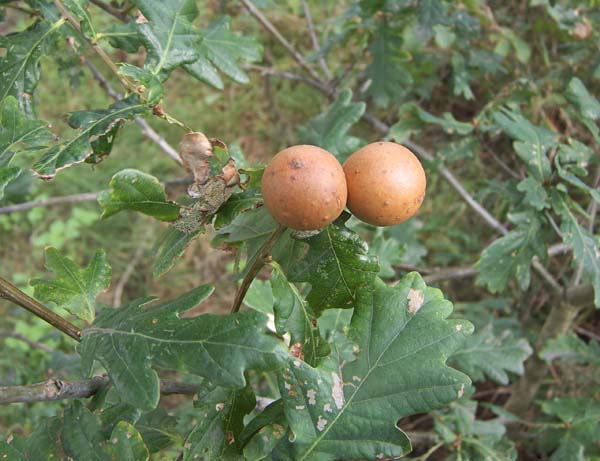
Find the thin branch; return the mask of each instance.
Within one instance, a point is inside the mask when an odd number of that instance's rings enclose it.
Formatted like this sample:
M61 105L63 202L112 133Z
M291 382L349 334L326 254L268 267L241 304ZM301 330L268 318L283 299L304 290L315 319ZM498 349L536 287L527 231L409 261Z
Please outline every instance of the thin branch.
M135 122L141 127L143 134L154 142L168 155L180 165L182 165L182 161L177 151L161 136L141 117L139 116L135 118ZM91 72L94 78L110 97L116 100L119 100L123 97L113 89L108 81L91 61L87 58L83 58L84 63Z
M27 310L48 323L54 327L77 341L81 341L81 333L80 329L65 319L58 315L42 304L28 295L6 280L0 277L0 298L4 298L14 303Z
M590 217L587 228L589 232L593 234L594 229L596 221L597 213L598 209L596 200L593 197L587 211ZM584 264L583 259L578 266L574 275L571 285L575 286L579 285L583 276L584 268ZM594 188L597 188L600 182L600 168L597 168L595 177L593 185Z
M96 376L87 380L65 381L58 379L52 379L32 385L0 387L0 404L19 403L28 403L44 401L52 401L76 398L87 398L92 396L110 384L110 379L105 376ZM160 386L160 391L162 395L178 394L191 395L195 394L198 390L199 385L195 384L170 381L161 381Z
M129 20L129 17L120 10L107 3L106 3L101 0L90 0L91 4L92 3L113 16L126 24Z
M39 207L50 206L59 204L74 203L79 203L89 201L94 201L97 199L99 192L91 192L87 193L83 193L42 199L11 205L0 208L0 215L21 211L25 211L34 208Z
M244 64L243 67L245 70L256 71L260 72L263 75L272 75L289 80L301 82L313 87L324 93L328 91L328 87L321 82L308 77L303 76L292 73L280 71L267 67L251 64Z
M315 30L314 24L312 18L311 12L306 0L301 0L305 16L308 24L309 32L313 46L315 51L319 56L318 60L321 67L327 80L329 81L332 79L332 75L324 58L321 52L321 48L318 41Z
M265 29L271 33L288 52L300 66L306 70L311 77L317 80L321 80L320 77L312 67L296 49L283 36L279 31L262 13L251 0L241 0L241 2L249 12L252 15L258 20Z
M286 229L283 225L279 225L276 230L272 233L268 239L263 245L259 253L251 264L236 293L233 304L231 309L231 313L238 312L240 308L246 293L248 290L253 280L265 264L273 247Z
M600 335L594 333L579 326L575 326L574 329L576 332L582 335L600 342Z
M116 286L115 289L113 301L113 307L117 307L121 305L122 296L124 289L132 274L135 268L142 258L144 251L146 247L146 239L142 239L142 243L138 247L135 252L131 260Z
M448 268L440 269L429 274L423 277L424 281L429 284L448 280L467 278L476 276L479 272L478 268L472 267L455 267L453 268Z
M99 45L91 40L82 32L80 23L73 17L69 11L63 4L61 0L54 0L54 4L60 12L61 14L67 21L80 35L86 42L98 55L117 77L126 89L134 93L138 92L134 84L120 74L118 69L115 63Z
M18 340L23 342L34 348L36 348L48 353L53 353L54 350L48 346L42 343L35 341L31 340L21 333L5 331L0 331L0 338L10 338Z
M0 207L0 215L29 210L33 208L72 203L79 203L89 201L95 201L100 193L101 192L90 192L86 193L82 193L48 198L36 200ZM171 186L186 185L191 184L192 180L190 177L183 178L167 181L161 184L167 188Z

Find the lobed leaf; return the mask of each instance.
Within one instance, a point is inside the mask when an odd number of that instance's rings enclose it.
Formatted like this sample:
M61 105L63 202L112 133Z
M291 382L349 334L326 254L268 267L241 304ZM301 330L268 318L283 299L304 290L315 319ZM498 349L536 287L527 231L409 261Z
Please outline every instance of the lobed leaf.
M168 200L164 188L155 177L134 169L125 169L114 175L109 184L110 190L101 192L97 200L104 209L102 218L106 218L124 210L131 210L140 212L153 217L162 221L173 221L179 218L180 205Z
M70 140L54 146L47 150L39 161L33 165L34 172L43 179L49 179L55 176L57 171L82 162L92 155L102 156L106 155L106 146L111 147L116 131L115 127L125 120L130 120L143 113L147 110L147 105L139 101L138 97L134 95L113 103L108 109L73 112L69 118L70 126L79 130L79 134ZM105 137L100 144L93 144L97 139ZM98 147L102 148L100 153Z
M502 385L509 385L508 371L522 376L524 370L523 362L534 352L525 338L515 338L507 329L500 334L495 334L492 324L488 324L466 340L464 347L454 353L450 359L450 364L467 374L473 381L484 381L486 377Z
M246 383L244 374L247 369L265 370L275 368L287 354L279 341L263 333L267 317L253 310L225 317L209 314L183 319L180 314L205 300L214 290L205 284L173 300L162 303L156 306L144 307L153 298L141 298L117 309L103 311L92 326L84 330L78 349L81 355L84 368L89 373L95 359L102 363L123 400L139 408L149 410L157 406L159 395L159 378L152 365L177 370L205 377L217 385L230 388L243 388Z
M320 315L325 309L336 308L352 308L361 291L370 291L376 275L379 271L379 267L376 257L369 255L366 243L356 234L346 228L342 221L348 218L343 216L316 235L307 239L309 249L305 257L292 267L288 277L294 282L306 282L311 284L311 290L306 299L316 314Z
M210 24L203 33L198 51L199 57L195 62L186 64L185 69L194 77L219 89L223 89L224 86L217 69L236 82L242 84L249 82L249 78L245 71L239 66L238 61L254 62L260 60L262 53L262 46L252 38L243 37L231 32L231 19L227 16L223 16Z
M30 285L34 287L34 296L42 302L53 302L58 306L83 319L90 322L94 320L96 308L96 297L102 292L106 291L110 284L111 268L106 261L106 256L103 250L98 250L85 269L80 269L73 261L62 255L55 248L49 247L46 251L46 269L55 273L55 278L50 280L40 279L31 280Z
M284 403L284 410L293 443L287 445L283 459L303 460L370 459L399 457L409 452L411 447L408 437L395 425L404 416L433 410L461 397L470 382L467 376L445 365L446 360L472 331L472 325L465 321L446 319L453 307L437 289L428 288L418 274L412 273L405 277L394 287L388 287L379 280L374 293L361 292L350 327L351 339L361 346L353 362L339 364L337 369L321 367L313 368L300 360L292 361L280 376L280 390Z

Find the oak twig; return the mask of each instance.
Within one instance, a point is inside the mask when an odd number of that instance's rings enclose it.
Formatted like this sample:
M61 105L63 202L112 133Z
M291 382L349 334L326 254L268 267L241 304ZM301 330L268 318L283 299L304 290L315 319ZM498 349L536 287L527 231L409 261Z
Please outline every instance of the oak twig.
M44 401L52 401L76 398L85 398L90 397L110 384L110 379L105 376L96 376L87 380L65 381L58 379L52 379L32 385L0 387L0 404L19 403L28 403ZM195 394L198 390L199 385L195 384L170 381L161 381L160 386L160 391L162 395L178 394L191 395Z
M258 20L265 29L271 33L288 52L300 66L306 70L311 77L317 80L321 80L320 77L312 67L296 49L287 40L279 31L262 13L251 0L241 0L241 2L249 12L252 15Z
M0 331L0 338L10 338L18 340L23 342L34 348L36 348L48 353L54 353L53 349L46 345L42 343L32 340L28 338L24 335L20 333L8 331Z
M308 24L309 34L315 51L319 56L318 60L321 67L327 80L329 81L332 79L332 75L324 58L321 54L321 48L318 41L314 25L312 18L311 12L306 0L301 0L306 20Z
M126 24L129 20L129 17L120 10L107 3L106 3L101 0L90 0L91 4L92 3L113 16Z
M99 192L89 192L87 193L83 193L63 196L53 197L15 204L2 207L0 207L0 215L21 211L25 211L33 208L70 203L79 203L89 201L93 201L97 199Z
M277 229L272 233L268 239L263 245L257 256L251 264L236 293L233 304L231 309L231 313L238 312L245 296L253 280L265 264L273 247L286 229L286 226L278 225Z
M6 280L0 277L0 298L4 298L14 303L27 310L48 323L54 327L77 341L81 341L81 333L80 329L65 319L58 315L42 304L28 295Z

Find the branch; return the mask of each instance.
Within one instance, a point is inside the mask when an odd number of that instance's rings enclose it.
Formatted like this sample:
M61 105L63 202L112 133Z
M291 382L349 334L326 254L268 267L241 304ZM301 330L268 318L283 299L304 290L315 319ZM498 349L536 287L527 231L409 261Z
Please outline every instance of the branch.
M77 341L81 341L81 333L80 329L65 319L55 313L45 306L29 296L20 290L15 286L6 280L0 277L0 298L4 298L14 303L27 310L48 323L54 327Z
M7 214L14 212L25 211L32 208L48 206L71 203L77 203L96 200L100 192L87 192L89 193L84 193L62 196L48 198L24 202L17 204L9 205L5 207L0 207L0 215ZM162 184L167 188L171 186L184 185L188 185L192 182L191 178L186 177L184 178L167 181Z
M180 165L182 165L182 161L177 151L162 137L142 118L138 116L135 118L135 122L141 127L143 134L157 144L168 155ZM107 80L92 62L88 58L83 58L84 63L91 72L94 78L110 97L116 100L120 100L122 98L120 94L115 91Z
M251 64L244 64L242 67L246 70L254 71L258 71L263 75L272 75L289 80L302 82L319 90L320 91L325 93L329 91L327 86L320 81L311 78L287 72L280 71L267 67Z
M313 46L315 51L319 56L318 60L324 73L327 80L330 81L332 77L331 73L323 56L321 53L321 49L317 38L314 25L309 7L306 0L301 0L304 12L308 25L309 32Z
M254 4L251 0L241 0L241 3L245 6L249 13L255 17L267 31L271 33L288 52L300 66L306 70L310 76L316 80L321 81L320 77L312 67L303 57L282 35L279 31L262 13Z
M52 379L32 385L0 387L0 404L19 403L28 403L44 401L52 401L76 398L86 398L92 396L110 384L110 379L105 376L96 376L88 380L64 381L57 379ZM197 392L199 385L195 384L185 383L170 381L161 381L160 386L160 392L164 395L177 394L192 395Z
M135 268L140 261L143 255L144 251L146 247L147 240L142 237L142 243L138 247L135 252L131 260L116 286L114 296L113 303L113 307L119 307L121 304L122 295L125 286L129 280Z
M24 342L30 346L45 351L43 352L52 353L55 351L48 346L42 343L31 340L24 335L16 332L4 331L0 331L0 338L10 338L18 340Z
M111 5L106 3L101 0L90 0L91 4L92 3L113 16L126 24L129 20L129 17L120 10L116 8Z
M424 281L428 284L433 283L449 280L467 278L476 276L479 272L478 268L472 267L457 267L453 268L446 268L432 271L430 274L423 277Z
M72 203L79 203L89 201L93 201L97 199L99 192L88 192L90 193L85 193L54 197L25 202L0 208L0 215L12 213L12 212L23 211L34 208L59 204Z
M230 313L238 312L240 308L246 293L255 277L265 264L266 261L274 245L286 229L285 226L278 225L277 229L272 233L268 239L263 245L259 253L252 263L243 279L241 284L236 293L234 301Z

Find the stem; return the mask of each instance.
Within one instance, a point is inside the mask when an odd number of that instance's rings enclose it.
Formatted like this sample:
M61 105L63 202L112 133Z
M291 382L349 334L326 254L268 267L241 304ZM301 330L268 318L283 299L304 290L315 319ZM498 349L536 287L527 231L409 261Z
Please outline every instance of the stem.
M279 31L262 13L254 4L251 0L241 0L241 2L251 14L260 22L263 27L269 31L298 63L302 67L308 72L310 76L316 80L322 80L316 72L311 66L303 57L287 40Z
M58 204L73 203L79 203L89 201L93 201L97 199L99 192L89 192L87 193L75 194L71 195L54 197L15 204L0 208L0 215L12 213L12 212L23 211L37 207L49 206Z
M24 335L16 332L4 331L0 331L0 338L10 338L18 340L24 342L30 346L44 351L48 353L54 353L53 349L42 343L35 341L31 340Z
M241 284L236 293L234 301L230 313L238 312L245 296L253 280L265 264L273 247L286 229L285 226L279 225L275 231L274 231L263 245L259 253L252 263L243 279Z
M314 49L316 53L320 55L318 60L324 73L327 80L331 80L332 76L330 71L324 58L321 54L321 50L316 34L314 24L312 18L311 12L306 0L301 0L305 16L308 24L309 32Z
M546 364L538 355L548 340L555 338L568 332L581 306L565 300L554 304L543 326L535 347L535 353L526 361L524 373L514 387L513 392L504 409L519 416L523 416L532 403L548 371Z
M53 312L45 306L23 292L6 280L0 277L0 298L4 298L12 302L29 311L54 327L77 341L81 341L81 330L70 322Z
M110 378L103 376L96 376L88 380L64 381L57 379L50 379L44 382L22 386L16 386L0 387L0 404L4 404L24 402L27 403L45 401L52 401L76 398L86 398L92 396L110 384ZM160 392L164 395L178 394L191 395L197 393L199 385L195 384L167 381L161 381L160 386Z
M61 0L54 0L55 5L61 13L61 14L69 23L72 27L76 29L83 38L94 50L117 77L126 89L133 93L137 93L137 87L120 74L118 68L114 62L102 48L87 37L82 33L80 24L71 14L67 8L63 5Z
M102 9L116 18L125 23L129 22L129 17L120 10L116 8L111 5L106 3L101 0L90 0L90 2Z

